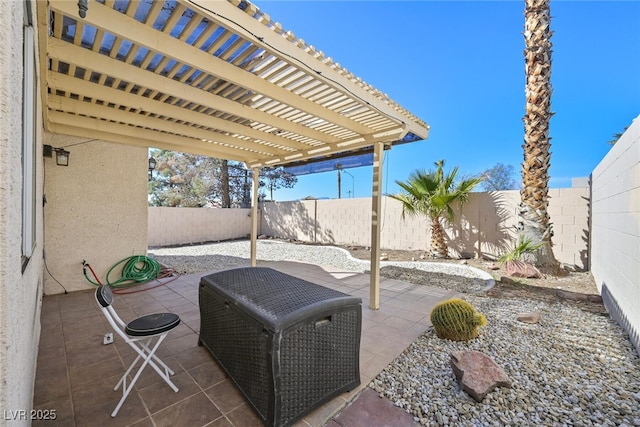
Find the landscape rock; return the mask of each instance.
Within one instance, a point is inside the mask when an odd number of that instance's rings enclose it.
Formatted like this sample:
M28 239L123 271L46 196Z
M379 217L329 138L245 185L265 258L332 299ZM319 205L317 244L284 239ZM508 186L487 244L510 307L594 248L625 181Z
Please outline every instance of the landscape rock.
M388 254L386 253L382 253L380 257L380 261L385 261L389 259Z
M528 263L521 261L509 261L505 262L505 268L508 275L513 277L532 278L537 278L541 277L541 272L534 266Z
M541 317L541 313L537 311L533 312L527 312L519 313L517 316L517 320L522 322L534 324L539 323Z
M495 361L485 354L481 352L473 350L474 351L461 351L450 353L450 364L455 375L463 390L478 402L481 402L485 396L497 387L511 387L511 381L502 368L495 363Z
M501 282L507 284L514 285L519 283L515 280L505 276L501 276L500 281Z
M602 304L603 302L602 296L601 295L597 295L589 294L588 297L588 301L592 302L593 303L597 303Z
M484 264L487 269L492 270L499 270L500 268L500 266L498 264L494 263L487 263L485 264Z
M575 301L587 301L588 299L588 295L584 294L561 290L560 289L556 291L556 293L560 298Z
M568 300L577 301L587 301L595 303L602 303L602 297L599 295L589 294L585 294L574 292L563 290L557 290L556 293L560 298Z

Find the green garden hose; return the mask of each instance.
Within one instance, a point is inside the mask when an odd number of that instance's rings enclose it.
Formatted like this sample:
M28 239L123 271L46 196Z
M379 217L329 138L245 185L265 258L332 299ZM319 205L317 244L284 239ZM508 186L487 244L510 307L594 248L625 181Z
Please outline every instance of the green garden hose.
M161 273L161 265L155 259L140 255L136 255L121 260L112 266L107 272L105 284L112 288L127 288L151 281L158 278ZM83 260L83 273L86 279L95 286L100 286L102 284L89 264ZM110 276L115 269L122 264L121 277L111 281ZM95 279L95 281L90 278L87 274L87 267L90 269Z

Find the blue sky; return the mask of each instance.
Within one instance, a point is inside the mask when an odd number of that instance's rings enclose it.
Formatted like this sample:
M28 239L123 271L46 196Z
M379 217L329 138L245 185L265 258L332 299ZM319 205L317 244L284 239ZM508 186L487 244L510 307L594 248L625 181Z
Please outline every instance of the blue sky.
M312 45L428 123L432 127L427 140L395 147L385 157L383 192L398 192L395 180L405 180L415 168L432 168L434 161L445 158L447 167L459 166L461 175L477 174L499 163L513 165L519 175L522 158L525 75L523 53L524 1L256 1L255 4L275 21ZM555 113L551 121L552 152L550 188L570 187L572 177L587 177L611 147L606 143L640 114L640 1L569 1L555 0L551 4L553 38L552 109ZM337 171L317 174L301 176L294 189L279 189L274 194L275 200L293 200L309 196L337 198ZM342 197L367 197L371 195L371 166L349 169L342 181Z

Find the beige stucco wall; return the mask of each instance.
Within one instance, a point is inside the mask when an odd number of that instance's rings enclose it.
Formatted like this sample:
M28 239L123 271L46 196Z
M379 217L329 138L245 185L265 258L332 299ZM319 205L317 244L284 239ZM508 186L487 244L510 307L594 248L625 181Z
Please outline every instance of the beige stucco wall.
M358 198L354 199L313 200L287 202L269 202L262 204L262 220L261 233L271 236L327 244L354 245L370 246L371 198ZM457 221L446 229L450 256L498 257L512 247L516 237L518 190L487 193L474 193L470 195L469 201L457 214ZM551 189L549 209L554 229L554 252L559 261L576 265L582 269L587 269L588 240L588 188ZM423 217L402 216L402 207L399 201L383 196L381 215L381 249L427 250L431 234L428 221Z
M71 153L69 167L56 166L55 157L45 159L45 193L47 201L44 211L45 233L45 252L47 265L51 274L45 274L45 294L63 293L63 289L52 279L51 275L69 291L91 288L82 273L82 260L89 262L102 281L111 266L122 259L134 255L145 255L147 247L147 203L148 150L144 148L60 135L45 134L46 143L56 147L65 147Z
M592 197L593 201L592 236L592 272L609 313L626 329L639 354L640 352L640 116L638 116L592 173Z
M36 243L33 254L25 270L21 272L22 177L21 154L22 116L22 84L23 74L22 55L23 3L14 1L0 1L0 85L0 410L7 411L29 410L31 407L40 328L40 314L42 290L42 204L36 203ZM42 163L37 161L36 181L42 183ZM17 425L29 425L28 421L16 421L2 420L0 424ZM37 185L36 201L42 199L41 185ZM37 132L35 140L42 141L42 132ZM40 143L35 158L41 159ZM37 120L42 116L38 112Z
M249 236L251 224L251 209L188 208L148 207L148 243L149 247L160 246L165 246L245 238Z

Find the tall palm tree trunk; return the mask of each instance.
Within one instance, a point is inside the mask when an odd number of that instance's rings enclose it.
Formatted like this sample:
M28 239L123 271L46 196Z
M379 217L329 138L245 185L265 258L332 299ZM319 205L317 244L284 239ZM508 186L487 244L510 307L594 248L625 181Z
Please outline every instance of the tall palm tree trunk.
M525 132L524 139L524 161L522 165L523 184L521 194L519 231L522 236L530 240L535 244L542 243L540 249L534 253L529 261L533 263L546 273L559 274L560 266L553 253L551 237L553 233L548 210L548 194L549 172L551 153L550 149L549 122L553 114L550 110L552 89L551 84L551 57L552 49L550 23L550 0L525 0L525 29L524 33L525 43L526 103L525 115L523 119Z

